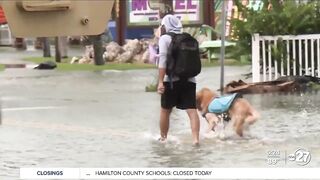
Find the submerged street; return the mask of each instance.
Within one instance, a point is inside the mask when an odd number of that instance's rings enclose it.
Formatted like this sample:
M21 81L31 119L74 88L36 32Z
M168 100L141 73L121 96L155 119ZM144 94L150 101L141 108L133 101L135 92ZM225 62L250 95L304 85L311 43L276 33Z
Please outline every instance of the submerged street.
M270 94L245 96L261 114L261 119L251 127L244 138L236 137L230 130L226 130L226 138L205 139L203 135L206 125L205 119L201 119L201 146L197 148L192 147L190 127L187 115L182 111L173 111L168 143L162 144L157 142L159 130L159 107L160 98L158 94L145 92L145 87L155 80L157 69L145 70L115 71L116 70L93 72L84 71L66 72L51 70L15 69L7 69L0 73L0 86L2 109L2 124L0 128L0 177L6 179L16 179L19 175L19 168L26 167L136 167L138 163L140 167L271 167L267 162L267 152L276 150L281 152L281 158L275 167L294 167L299 166L294 162L284 161L285 153L289 154L295 152L298 147L308 149L313 156L307 167L315 167L320 165L320 144L317 138L320 132L320 127L318 122L320 97L316 94L282 95ZM218 66L213 68L204 68L198 79L198 88L207 87L217 90L219 88L220 70ZM244 79L242 75L250 70L249 66L241 67L226 67L226 82L233 80Z

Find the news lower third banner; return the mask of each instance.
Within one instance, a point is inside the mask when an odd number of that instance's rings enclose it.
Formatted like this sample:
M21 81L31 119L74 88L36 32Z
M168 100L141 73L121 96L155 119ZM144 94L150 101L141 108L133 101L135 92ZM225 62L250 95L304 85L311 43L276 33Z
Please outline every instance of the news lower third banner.
M20 179L320 179L320 168L20 168Z

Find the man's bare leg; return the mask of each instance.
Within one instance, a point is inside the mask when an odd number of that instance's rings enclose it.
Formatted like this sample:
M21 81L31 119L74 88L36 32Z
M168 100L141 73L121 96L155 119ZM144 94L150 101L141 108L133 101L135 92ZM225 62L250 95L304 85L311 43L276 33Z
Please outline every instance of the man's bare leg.
M167 109L161 108L160 113L160 134L161 136L159 140L162 141L166 140L167 138L167 136L169 128L169 119L172 109Z
M191 128L192 132L193 142L194 145L199 145L199 137L200 123L198 114L196 109L187 109L187 113L189 117L190 121Z

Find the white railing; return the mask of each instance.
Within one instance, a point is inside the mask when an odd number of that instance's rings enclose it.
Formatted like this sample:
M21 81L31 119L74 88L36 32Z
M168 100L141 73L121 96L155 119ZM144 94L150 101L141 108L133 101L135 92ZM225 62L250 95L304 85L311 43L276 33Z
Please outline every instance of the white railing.
M254 34L252 37L252 75L253 73L252 81L254 82L269 81L274 80L281 76L298 75L308 75L320 77L320 34L299 35L295 36L294 35L274 36L259 36L259 34Z

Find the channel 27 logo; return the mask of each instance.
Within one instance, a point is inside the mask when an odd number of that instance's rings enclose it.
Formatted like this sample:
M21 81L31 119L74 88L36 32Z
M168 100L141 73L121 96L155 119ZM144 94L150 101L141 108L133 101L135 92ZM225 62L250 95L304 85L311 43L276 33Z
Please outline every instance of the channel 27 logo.
M295 162L299 165L303 166L308 164L311 160L311 156L310 152L302 148L300 148L296 150L293 154L289 154L288 156L288 160L291 161Z
M285 151L284 155L285 154L284 158L281 158L282 153L278 150L272 150L267 152L267 164L272 165L276 165L282 159L284 159L286 165L287 161L295 162L298 165L303 166L307 165L311 160L311 153L307 150L302 148L298 148L295 152L286 156L287 153Z

